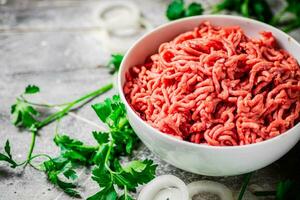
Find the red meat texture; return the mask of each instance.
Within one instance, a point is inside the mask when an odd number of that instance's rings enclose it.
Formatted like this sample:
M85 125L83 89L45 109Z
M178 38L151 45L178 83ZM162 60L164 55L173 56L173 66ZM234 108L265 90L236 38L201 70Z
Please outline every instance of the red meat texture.
M126 82L123 89L127 100L138 115L149 124L162 132L173 136L179 139L196 143L217 146L231 146L251 144L263 141L277 136L291 128L299 121L300 103L300 70L297 61L286 51L280 48L271 32L262 32L260 39L247 37L241 28L237 26L226 27L214 26L208 22L204 22L191 31L183 33L172 40L160 45L158 52L147 59L143 65L132 66L126 76Z

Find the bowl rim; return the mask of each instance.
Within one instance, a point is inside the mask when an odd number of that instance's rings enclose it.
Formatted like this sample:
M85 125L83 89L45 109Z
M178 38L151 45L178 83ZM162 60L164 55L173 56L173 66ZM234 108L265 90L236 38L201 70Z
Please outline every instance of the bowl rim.
M217 14L215 15L205 15L189 17L184 18L165 23L159 26L148 32L141 37L136 41L134 43L127 51L122 61L119 69L118 76L117 84L120 97L123 102L127 108L127 112L130 112L134 118L136 118L138 122L144 124L146 127L165 140L167 140L176 144L188 146L192 148L200 148L218 150L226 150L254 148L259 146L261 147L279 140L286 136L292 133L294 129L300 127L300 122L299 122L291 128L277 136L260 142L249 144L233 146L215 146L204 144L198 144L183 140L178 139L153 127L141 118L138 115L127 101L124 94L123 87L121 79L124 72L124 64L128 57L130 53L135 47L138 44L147 37L153 33L167 28L172 25L186 21L203 20L209 20L213 18L215 19L220 18L225 18L230 20L234 19L256 24L261 26L265 26L267 29L273 33L274 31L279 33L288 38L289 42L295 43L300 49L300 44L291 36L279 29L263 22L257 20L244 17L240 16L222 15Z

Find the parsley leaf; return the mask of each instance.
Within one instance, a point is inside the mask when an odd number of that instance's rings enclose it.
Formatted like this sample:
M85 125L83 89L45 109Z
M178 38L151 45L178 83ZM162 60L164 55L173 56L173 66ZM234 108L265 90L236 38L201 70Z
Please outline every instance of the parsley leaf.
M166 11L166 15L169 20L174 20L179 19L185 17L193 16L197 15L201 15L203 12L204 11L201 4L199 3L192 2L186 9L183 0L173 0L168 6Z
M84 95L81 97L73 101L68 103L52 105L46 104L42 104L28 101L23 95L37 93L40 89L36 86L32 85L28 85L23 93L16 99L16 103L11 106L11 119L13 124L18 127L28 129L32 134L32 142L30 145L29 151L27 156L27 160L25 162L25 167L30 162L31 158L35 145L36 137L38 133L38 130L51 123L61 118L71 111L72 109L80 103L83 105L88 102L87 100L92 99L104 93L112 88L113 86L112 84L108 84L96 90ZM47 108L58 107L63 107L58 111L53 113L41 120L38 120L39 113L35 107L43 107ZM65 156L73 157L82 161L82 162L86 162L90 159L83 158L85 157L80 157L80 152L70 151L65 151ZM81 102L85 101L84 103Z
M61 156L69 160L70 161L84 165L91 165L93 157L98 147L90 146L88 146L84 144L80 141L73 139L66 135L56 135L54 139L55 144L59 146L61 149Z
M185 16L193 16L200 15L202 14L204 10L201 4L193 2L193 3L190 4L187 8L185 12Z
M28 85L25 89L24 93L18 98L16 99L16 103L11 106L12 123L16 126L22 128L26 128L32 130L30 131L34 131L36 130L36 126L39 121L37 119L38 114L39 116L39 112L32 106L27 102L24 99L23 95L26 94L33 94L39 92L39 87L38 87L34 85Z
M124 56L121 54L112 54L111 57L111 59L108 64L108 68L110 69L110 73L113 74L118 71Z
M77 178L76 172L73 169L74 167L71 162L67 159L62 157L58 157L44 162L43 165L45 172L47 175L48 179L52 184L56 185L60 188L67 194L74 197L80 197L80 196L79 192L75 190L76 186L74 183L68 182L63 180L63 179L59 176L64 175L65 178L73 180Z
M99 162L96 168L94 168L92 173L93 175L92 179L98 183L102 191L110 191L106 188L110 188L114 185L117 186L121 189L125 189L124 193L127 193L127 189L135 192L137 186L148 182L154 178L156 167L151 160L145 160L143 161L133 161L125 167L121 166L119 169L114 171L108 167L107 168L108 163ZM94 195L99 196L99 194L97 193ZM129 196L128 194L124 194L125 196Z
M111 98L104 101L104 102L92 105L92 107L102 122L104 122L111 129L107 132L93 132L94 138L99 142L99 148L94 158L96 166L92 171L92 179L98 183L101 191L88 198L88 200L103 199L124 199L129 200L133 198L128 193L128 191L135 191L137 186L148 182L154 178L156 167L151 160L137 161L133 161L124 166L120 165L118 158L122 155L130 155L133 149L138 140L126 117L126 112L124 104L120 100L119 96L116 95ZM118 197L115 192L115 187L117 187L121 190L124 190L123 194Z
M142 161L133 161L130 163L125 167L122 166L122 170L116 175L115 180L114 180L117 185L122 187L124 184L130 190L135 191L135 189L139 184L143 184L148 182L154 178L156 167L156 165L153 165L153 161L149 160L146 160Z
M300 184L294 181L288 180L284 180L286 181L282 181L277 185L276 196L276 200L299 200L300 198Z
M98 192L92 196L86 199L89 200L117 200L117 196L118 197L116 192L114 188L112 186L101 190L102 191Z
M4 161L9 163L10 165L11 163L11 168L14 168L19 165L15 162L17 161L14 161L11 154L11 150L9 140L7 140L5 144L4 151L5 149L5 154L1 153L0 154L0 161Z
M212 13L217 13L223 10L228 9L226 10L236 11L238 12L240 10L241 0L223 0L223 1L217 4L212 7Z
M4 146L5 151L10 159L12 159L11 150L9 140L7 140L5 144L5 148Z
M264 22L270 23L272 19L273 15L273 14L269 5L265 0L224 0L218 4L215 5L212 9L212 13L217 13L223 10L227 10L234 11L246 17L250 17Z
M285 13L289 13L293 15L291 20L287 22L285 26L283 26L283 30L287 32L292 31L292 30L300 27L300 4L299 0L286 0L287 6L280 12L274 17L275 25L277 25L276 22L278 23L280 19Z
M25 89L24 95L25 94L31 94L38 93L40 90L38 86L34 85L28 85Z
M185 13L184 3L183 0L173 0L168 6L167 8L166 15L169 20L174 20L184 17Z
M39 121L37 119L38 114L39 116L39 112L33 107L27 103L18 99L17 99L15 104L14 104L11 106L12 122L15 126L22 128L27 128L31 130L36 130L36 125Z
M133 200L133 198L127 194L126 195L124 194L121 196L120 197L118 200Z
M106 99L104 102L92 105L92 107L102 122L108 126L109 130L106 132L91 132L98 144L93 146L84 144L82 141L68 137L70 136L57 134L54 138L54 142L61 150L59 156L55 158L42 154L31 156L33 151L36 134L39 129L65 115L76 104L86 99L94 97L110 89L113 86L110 84L67 104L61 104L64 108L57 112L50 115L41 121L37 121L38 111L32 106L40 106L51 107L51 105L33 103L26 100L22 94L33 94L40 90L35 86L28 86L12 107L12 113L13 123L19 127L27 128L32 131L33 136L27 160L21 164L17 164L13 159L11 155L9 142L7 141L4 148L5 153L0 153L0 161L4 161L9 163L14 167L29 163L33 166L32 159L42 156L49 159L41 164L41 168L46 174L49 181L53 184L60 188L67 194L73 197L80 197L79 193L76 189L77 185L75 182L78 177L76 171L79 166L95 166L92 172L92 179L98 183L100 188L99 192L89 198L90 200L97 199L122 199L129 200L133 198L127 193L130 191L135 191L137 186L146 183L154 178L156 167L151 160L137 161L133 161L124 166L120 164L119 157L125 155L130 155L138 141L138 139L128 121L124 104L120 102L120 98L117 94L111 98ZM118 188L118 191L123 190L122 195L118 195L115 188Z
M54 139L55 144L60 147L61 151L59 156L56 158L48 160L43 163L44 170L47 175L48 179L52 184L56 185L62 189L66 193L71 196L76 197L80 197L79 192L75 190L76 186L73 182L68 182L64 181L61 177L73 181L77 179L77 175L75 169L79 166L89 166L94 164L94 157L98 149L98 146L89 146L78 140L73 139L66 135L56 135Z
M111 136L115 141L117 145L115 151L122 155L126 154L129 155L132 151L138 140L133 130L130 125L126 116L126 112L124 104L120 102L120 98L117 94L110 99L106 99L104 102L92 105L92 107L102 122L106 123L111 130L110 131Z

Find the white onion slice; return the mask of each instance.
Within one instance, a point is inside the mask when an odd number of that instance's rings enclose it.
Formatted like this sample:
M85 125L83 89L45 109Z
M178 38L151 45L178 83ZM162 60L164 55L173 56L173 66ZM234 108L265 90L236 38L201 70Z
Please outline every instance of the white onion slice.
M125 53L128 49L142 34L147 32L151 30L153 27L146 19L142 18L139 21L139 30L136 30L136 35L127 36L125 37L120 34L121 29L115 32L119 34L113 34L114 32L112 32L104 31L103 40L102 40L105 47L106 48L113 52L121 53ZM143 28L141 27L142 25L143 27Z
M243 200L258 200L258 197L251 193L250 191L246 190L243 197ZM239 195L240 191L238 190L239 191L235 191L234 194L235 199L237 199Z
M125 0L121 1L111 1L104 3L103 4L98 12L99 12L99 16L100 24L102 27L108 31L114 31L122 29L137 29L139 25L139 20L141 15L140 11L137 6L133 2L129 1L123 1Z
M196 181L198 182L193 182L187 185L189 193L190 200L192 199L192 197L198 194L205 193L209 193L214 194L220 197L221 200L234 200L233 195L230 189L224 185L223 184L212 181Z
M184 182L180 179L172 175L165 175L157 177L148 183L142 190L139 195L138 200L167 200L165 199L174 200L188 200L189 196L187 188Z

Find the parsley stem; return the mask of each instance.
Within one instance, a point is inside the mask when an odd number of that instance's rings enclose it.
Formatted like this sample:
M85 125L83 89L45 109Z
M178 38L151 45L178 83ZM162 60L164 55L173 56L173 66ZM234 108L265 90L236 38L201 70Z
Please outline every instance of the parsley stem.
M124 196L126 200L128 195L127 187L125 184L124 189Z
M32 133L32 138L29 151L27 155L27 159L25 164L24 167L25 168L29 163L31 159L32 154L34 149L36 138L36 136L37 132L35 131L30 132Z
M49 160L53 160L52 159L49 155L45 154L37 154L33 156L32 156L30 160L31 161L36 158L41 157L45 157L49 159Z
M244 175L244 177L243 184L240 191L238 198L238 200L242 200L245 192L250 180L251 176L253 172L251 172Z
M286 11L286 9L287 8L283 9L280 11L275 15L273 17L271 20L270 24L274 26L277 26L280 21L280 20L285 13Z
M296 21L297 22L291 22L286 26L281 29L285 32L289 32L292 31L292 30L300 27L300 22Z
M65 108L57 112L52 114L47 117L42 121L37 124L36 128L39 129L58 119L62 117L70 111L72 107L84 100L96 97L97 96L106 92L112 88L114 86L111 84L109 84L105 86L92 92L85 95L74 101L69 103Z
M43 107L51 108L56 107L60 107L65 106L70 104L70 102L59 104L49 104L43 103L45 104L41 103L38 103L30 101L28 101L22 94L20 97L20 100L26 103L34 106Z
M37 131L36 130L41 129L41 128L58 119L59 119L65 115L77 104L87 99L90 99L98 96L99 95L104 93L111 89L113 86L113 84L108 84L103 87L85 95L69 103L66 107L59 111L52 114L47 117L42 121L36 124L34 128L36 128L37 129L34 131L32 131L32 139L26 162L25 166L24 164L24 169L30 161L31 159L32 153L34 149Z

